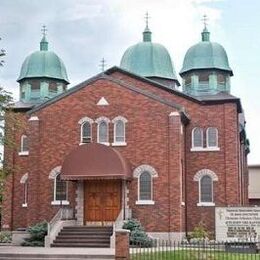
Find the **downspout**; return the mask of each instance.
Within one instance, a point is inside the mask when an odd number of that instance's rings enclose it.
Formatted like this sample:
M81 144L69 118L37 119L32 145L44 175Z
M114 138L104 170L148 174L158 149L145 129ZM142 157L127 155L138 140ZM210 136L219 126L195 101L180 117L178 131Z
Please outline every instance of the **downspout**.
M185 199L184 197L185 205L185 232L186 240L188 237L188 215L187 198L187 170L186 163L187 165L186 154L186 136L186 125L184 128L184 159L184 163L182 167L183 167L183 175L185 179L184 182L184 193Z

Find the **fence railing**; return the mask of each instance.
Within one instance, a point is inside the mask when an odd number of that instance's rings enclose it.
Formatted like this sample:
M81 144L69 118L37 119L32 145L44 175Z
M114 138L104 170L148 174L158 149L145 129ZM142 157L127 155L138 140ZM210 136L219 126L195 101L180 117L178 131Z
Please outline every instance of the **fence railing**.
M142 241L135 243L131 242L130 249L130 260L166 260L170 259L177 260L242 260L260 260L260 255L259 250L260 246L260 242L212 242L205 241L187 242L174 242L166 240L161 240L152 239L148 240Z

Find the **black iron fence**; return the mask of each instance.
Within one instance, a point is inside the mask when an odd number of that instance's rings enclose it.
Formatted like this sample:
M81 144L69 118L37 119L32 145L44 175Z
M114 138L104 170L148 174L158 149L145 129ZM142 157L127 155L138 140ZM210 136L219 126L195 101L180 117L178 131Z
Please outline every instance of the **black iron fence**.
M185 242L174 242L163 240L151 240L139 243L131 244L130 247L130 260L167 260L169 259L174 260L260 260L260 242L219 242L207 241Z

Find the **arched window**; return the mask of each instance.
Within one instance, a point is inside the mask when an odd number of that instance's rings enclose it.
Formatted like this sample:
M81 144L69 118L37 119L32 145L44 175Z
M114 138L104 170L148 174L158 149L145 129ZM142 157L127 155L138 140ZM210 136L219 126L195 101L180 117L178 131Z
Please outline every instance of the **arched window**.
M152 178L150 173L146 171L142 173L141 174L139 178L139 200L152 200Z
M92 142L92 125L94 121L90 118L88 117L84 117L80 119L78 123L81 125L81 129L80 142L82 144L84 143L88 143Z
M28 137L26 135L22 135L21 138L21 149L20 154L28 154L29 150L29 148Z
M215 205L214 201L213 190L213 183L214 181L218 181L218 178L216 174L212 171L208 169L203 169L196 173L194 177L194 181L198 181L199 185L199 201L197 205L200 206L213 206Z
M203 148L203 129L197 127L192 130L192 148Z
M109 119L105 117L101 117L96 120L97 124L98 122L97 133L97 142L100 143L107 145L109 145L109 129L108 125L109 123Z
M218 132L217 128L211 127L210 126L207 130L206 134L207 136L207 147L218 147Z
M28 195L28 173L27 173L23 175L20 181L20 182L23 186L23 198L22 207L27 207Z
M200 180L200 203L207 202L205 203L212 202L213 202L213 182L211 177L207 175L204 175Z
M137 206L138 205L150 205L154 204L153 197L153 179L154 177L158 177L158 175L154 168L148 165L141 165L135 169L133 173L134 177L138 178L138 201L136 201Z
M82 124L81 127L81 143L90 143L92 140L92 131L90 122L86 122Z
M113 145L126 145L125 130L125 124L127 123L127 119L126 119L123 117L119 116L115 118L111 121L114 123L114 141Z
M58 174L55 179L54 182L54 201L67 201L67 194L68 186L66 181L62 180L61 181L60 174Z
M51 171L49 175L49 179L53 180L53 201L50 203L53 205L67 205L69 204L68 197L68 182L61 180L61 178L60 174L61 166L57 166Z

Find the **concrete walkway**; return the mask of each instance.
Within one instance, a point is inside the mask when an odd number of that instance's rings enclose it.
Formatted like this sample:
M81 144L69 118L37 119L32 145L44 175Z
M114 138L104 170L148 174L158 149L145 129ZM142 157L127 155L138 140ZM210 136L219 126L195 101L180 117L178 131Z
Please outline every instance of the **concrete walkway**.
M46 258L62 258L63 257L67 259L82 259L86 258L91 259L114 259L115 249L107 248L53 248L33 247L8 246L0 246L0 260L4 256L8 256L7 260L12 255L17 257L19 255L24 257L28 256L28 259L32 258L39 257L39 259ZM20 258L23 259L25 258Z

